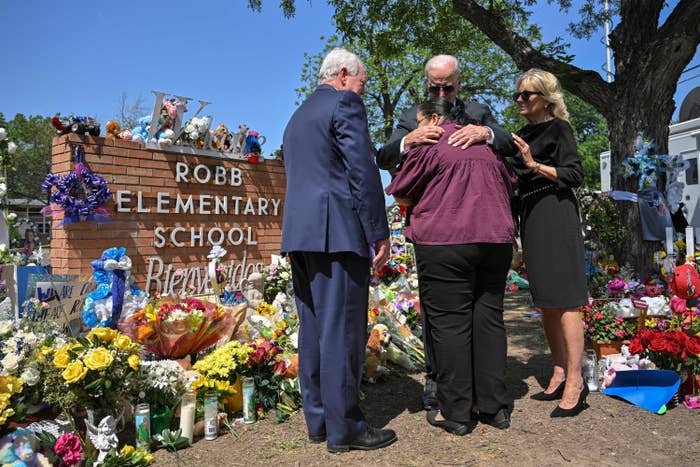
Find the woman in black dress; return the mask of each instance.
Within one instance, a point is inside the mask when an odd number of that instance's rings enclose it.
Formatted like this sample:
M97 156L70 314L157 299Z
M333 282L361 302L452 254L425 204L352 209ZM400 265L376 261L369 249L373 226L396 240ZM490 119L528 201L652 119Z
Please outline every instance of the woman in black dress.
M517 81L517 92L512 96L520 108L520 113L529 123L512 136L523 158L516 160L516 170L520 179L521 209L521 234L524 256L534 305L542 310L544 330L554 360L554 370L548 386L544 391L532 396L536 400L562 400L550 415L554 417L575 416L586 407L585 401L588 391L581 374L583 347L583 328L578 309L589 301L585 273L583 241L577 203L572 188L582 185L583 171L570 125L561 87L556 77L550 73L532 68Z

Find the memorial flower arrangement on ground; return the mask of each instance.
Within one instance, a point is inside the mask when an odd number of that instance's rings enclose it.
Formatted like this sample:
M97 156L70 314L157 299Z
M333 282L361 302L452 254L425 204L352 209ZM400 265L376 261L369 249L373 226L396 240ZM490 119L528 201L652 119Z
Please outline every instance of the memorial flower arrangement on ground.
M240 371L243 376L248 376L254 379L256 390L255 396L256 406L258 413L258 418L262 418L266 411L276 408L279 398L279 393L282 380L282 375L286 368L286 364L284 360L277 357L282 353L282 349L276 342L264 337L260 337L247 344L251 349L246 364L242 367Z
M185 296L157 296L144 307L117 324L118 328L127 335L143 345L147 351L160 357L180 358L190 354L199 352L216 343L222 336L230 334L235 323L234 316L219 304Z
M164 407L172 410L178 403L181 396L186 392L187 378L183 367L173 360L158 360L156 361L142 361L137 375L134 382L134 388L135 396L143 395L142 399L153 407Z
M288 288L291 287L292 276L291 271L291 266L285 262L281 264L272 264L266 267L263 273L265 280L264 292L265 300L271 304L279 292L287 293Z
M43 386L42 382L46 376L47 358L50 358L56 346L62 346L66 341L66 337L54 324L43 322L36 322L24 319L17 321L0 321L0 374L21 377L24 383L22 395L22 402L27 405L40 407L44 402ZM40 303L37 299L29 299Z
M601 342L608 343L612 341L621 341L631 336L633 332L633 325L629 323L623 318L616 315L617 309L616 304L609 303L601 307L597 307L589 305L582 308L582 314L584 333L587 340L591 342Z
M79 405L88 409L104 409L115 410L119 403L131 390L139 370L141 361L139 355L141 346L133 342L128 336L110 328L95 328L85 337L73 338L54 352L44 385L46 401L66 410Z
M4 376L0 375L0 433L4 433L10 422L23 419L23 407L20 401L24 383L22 379L14 376Z

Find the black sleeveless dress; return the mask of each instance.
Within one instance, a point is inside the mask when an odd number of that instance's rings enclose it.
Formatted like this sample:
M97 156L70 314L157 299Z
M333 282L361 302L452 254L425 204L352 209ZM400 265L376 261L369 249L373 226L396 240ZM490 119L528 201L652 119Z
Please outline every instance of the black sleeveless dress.
M529 144L532 156L536 162L556 168L558 179L554 182L532 172L524 165L521 154L515 160L514 167L519 177L521 228L521 237L526 269L535 306L543 308L573 308L585 305L588 301L587 281L585 272L584 251L578 204L572 189L581 185L583 178L583 172L572 130L566 121L554 119L543 123L527 125L516 133Z

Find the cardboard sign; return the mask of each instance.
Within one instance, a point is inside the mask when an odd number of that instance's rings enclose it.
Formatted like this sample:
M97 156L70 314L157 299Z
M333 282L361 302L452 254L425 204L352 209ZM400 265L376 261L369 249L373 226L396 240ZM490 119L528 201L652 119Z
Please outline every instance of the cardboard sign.
M47 303L49 307L40 314L35 315L31 319L53 322L61 326L64 332L75 335L81 330L82 314L86 297L96 289L96 283L92 277L78 277L70 281L65 281L65 276L57 276L58 281L54 280L49 276L48 280L40 280L36 282L35 298ZM40 279L46 279L45 275Z

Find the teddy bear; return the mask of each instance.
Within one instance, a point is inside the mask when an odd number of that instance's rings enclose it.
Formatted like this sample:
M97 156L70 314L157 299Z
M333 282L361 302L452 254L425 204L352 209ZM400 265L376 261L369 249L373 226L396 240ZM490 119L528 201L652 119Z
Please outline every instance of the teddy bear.
M132 129L131 130L132 141L137 142L146 142L148 137L152 116L149 115L139 118L138 123L140 125Z
M377 379L387 372L387 361L388 357L387 348L391 342L391 336L387 326L382 324L376 324L372 329L366 345L365 354L364 377L368 383L375 383Z
M114 120L111 120L106 123L106 138L117 139L115 138L120 138L119 134L120 132L120 126L118 122Z

